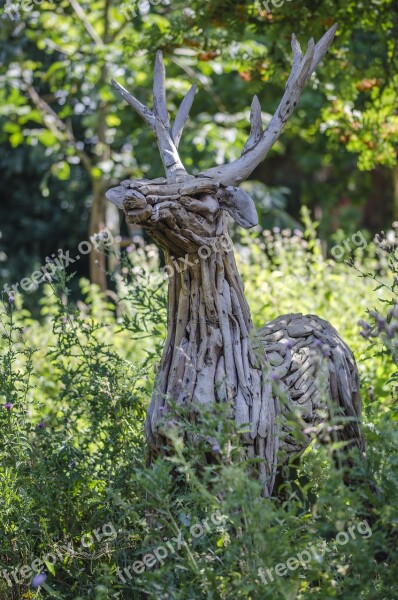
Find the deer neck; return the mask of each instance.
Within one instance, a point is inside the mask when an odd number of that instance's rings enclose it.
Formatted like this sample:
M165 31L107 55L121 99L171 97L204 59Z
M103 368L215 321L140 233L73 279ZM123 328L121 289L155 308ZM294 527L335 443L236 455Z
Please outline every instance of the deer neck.
M238 273L229 236L224 233L219 244L210 251L209 247L188 255L182 260L177 260L167 252L165 269L169 277L168 302L168 332L150 408L148 412L147 431L149 440L155 442L158 422L166 413L171 403L179 405L191 403L195 405L216 402L231 401L242 409L238 418L249 423L249 407L253 402L253 397L261 394L261 374L250 312L243 290L243 284Z
M236 267L233 252L222 248L211 252L208 246L180 261L173 261L171 257L167 257L167 265L174 270L169 282L168 315L168 335L162 360L163 375L167 385L164 391L178 403L184 403L188 401L209 402L222 398L225 391L229 397L235 397L239 383L237 370L248 368L247 360L250 334L253 328L248 305L243 292L243 285ZM214 380L225 381L225 390L218 390ZM183 262L185 267L177 273ZM224 235L224 242L231 241Z

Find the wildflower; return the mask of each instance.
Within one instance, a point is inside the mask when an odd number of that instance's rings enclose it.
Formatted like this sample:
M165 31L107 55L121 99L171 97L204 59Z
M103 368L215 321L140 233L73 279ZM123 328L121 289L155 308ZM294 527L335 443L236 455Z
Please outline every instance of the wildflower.
M14 303L15 299L13 295L11 293L8 298L8 301L11 306Z
M39 587L46 581L47 577L48 576L44 573L41 573L37 575L32 579L31 586L33 589L37 589Z
M360 333L361 336L366 339L369 339L371 335L372 331L372 326L367 322L361 319L361 320L358 321L358 325L362 327L363 329Z
M383 330L386 323L386 319L382 316L383 315L377 314L375 318L376 323L379 329L379 330Z
M38 429L44 429L45 427L45 423L41 421L42 422L39 422L38 426L37 424Z
M132 245L130 245L126 247L126 251L127 253L131 253L133 250L134 249Z
M220 449L221 451L219 444L216 443L212 445L212 450L213 452L218 454L219 452L220 454Z
M394 319L398 318L398 306L397 304L393 304L395 305L389 309L388 313L388 317L390 318L394 318Z
M185 513L181 513L180 512L179 519L184 526L189 526L190 524L191 518L190 520L190 515L189 515Z
M357 322L358 326L360 326L366 329L372 328L371 327L371 325L367 322L361 319Z
M360 335L365 339L369 339L371 334L371 332L367 330L363 330L365 331L361 331L359 335Z
M62 323L67 323L67 317L63 316L64 317L60 317L62 318L60 319Z
M13 406L13 404L9 402L5 404L4 407L6 410L10 411Z
M272 381L277 382L281 381L280 380L279 376L275 373L272 373L271 376Z

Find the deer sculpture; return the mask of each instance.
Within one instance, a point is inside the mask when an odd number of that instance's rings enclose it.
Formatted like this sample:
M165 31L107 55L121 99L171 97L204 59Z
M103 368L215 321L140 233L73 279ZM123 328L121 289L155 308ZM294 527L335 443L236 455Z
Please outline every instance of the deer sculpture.
M123 99L135 109L155 134L165 171L166 178L127 180L107 192L106 198L124 211L128 221L146 228L155 241L164 249L168 281L168 332L146 420L146 435L152 456L162 453L167 445L160 424L176 404L192 407L192 416L201 404L228 402L232 408L230 412L242 432L242 440L249 458L260 458L258 473L265 496L272 494L280 450L284 449L283 460L300 453L313 439L309 432L326 421L328 415L339 415L345 423L337 427L337 438L362 449L363 441L360 429L361 408L358 371L351 351L330 324L314 315L289 314L279 317L255 333L241 280L235 261L228 229L228 216L245 229L259 223L255 206L249 195L236 186L248 177L277 140L294 109L307 82L331 44L336 30L334 25L316 45L312 38L304 54L296 38L292 36L293 64L283 97L267 127L263 131L261 109L257 96L253 101L250 114L251 132L239 158L228 164L217 166L195 176L187 172L178 154L178 146L196 91L194 84L182 102L172 127L166 105L165 72L161 50L157 52L154 71L153 110L144 105L116 82L112 83ZM302 425L298 442L286 415L294 412ZM181 266L174 269L177 260Z

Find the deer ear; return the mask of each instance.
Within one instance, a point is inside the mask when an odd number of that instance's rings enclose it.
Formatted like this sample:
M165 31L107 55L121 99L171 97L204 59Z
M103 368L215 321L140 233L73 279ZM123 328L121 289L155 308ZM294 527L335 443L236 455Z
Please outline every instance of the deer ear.
M246 229L253 227L258 224L258 216L253 199L243 190L232 186L220 187L217 196L218 201L221 208L230 214L237 224Z

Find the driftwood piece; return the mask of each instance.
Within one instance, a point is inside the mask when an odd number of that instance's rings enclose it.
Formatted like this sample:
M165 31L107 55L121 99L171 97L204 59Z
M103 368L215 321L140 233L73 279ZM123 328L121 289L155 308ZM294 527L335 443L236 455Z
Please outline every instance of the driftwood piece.
M256 94L253 99L251 107L250 118L251 128L250 135L242 151L242 155L243 155L254 147L260 140L262 136L263 132L262 122L261 107L260 103Z
M189 91L183 100L178 111L172 130L172 138L177 149L178 149L179 144L186 121L189 115L190 110L192 106L194 98L197 88L198 87L194 84Z

